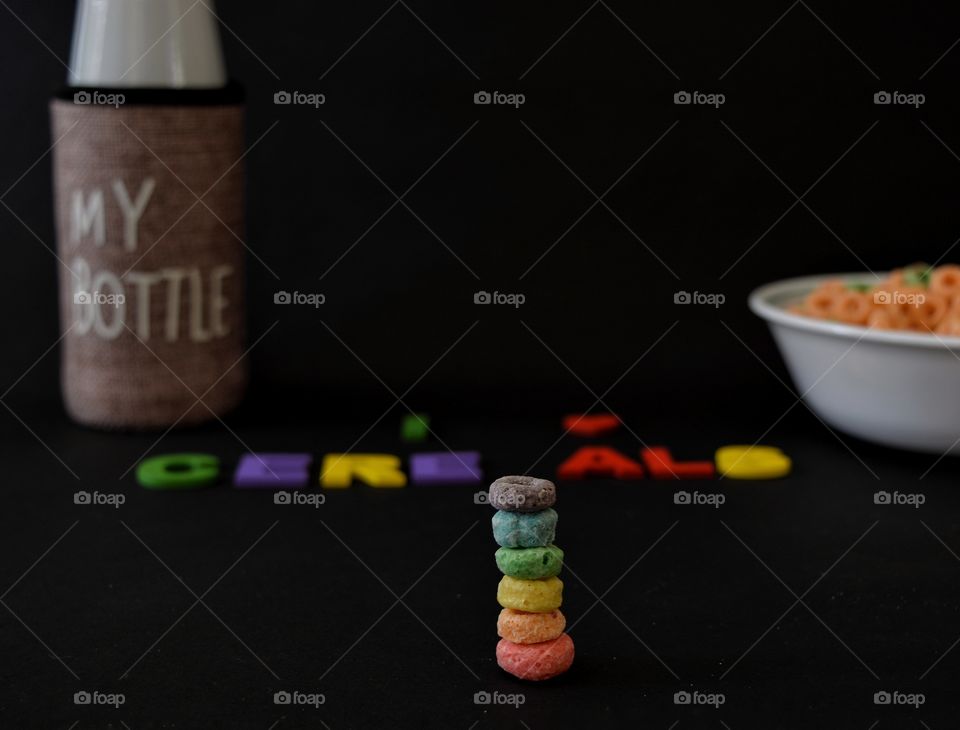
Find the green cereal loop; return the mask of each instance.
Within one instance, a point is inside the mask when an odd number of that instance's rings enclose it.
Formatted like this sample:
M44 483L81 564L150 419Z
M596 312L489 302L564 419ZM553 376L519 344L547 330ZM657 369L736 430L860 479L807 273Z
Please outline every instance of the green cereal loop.
M139 464L136 471L136 478L142 487L153 490L186 490L206 486L213 483L219 477L219 459L214 455L198 453L182 453L180 454L171 454L149 458Z
M536 580L556 576L561 572L564 553L559 547L552 544L545 547L519 548L512 548L502 547L497 550L495 556L497 565L501 572L512 577L528 580Z

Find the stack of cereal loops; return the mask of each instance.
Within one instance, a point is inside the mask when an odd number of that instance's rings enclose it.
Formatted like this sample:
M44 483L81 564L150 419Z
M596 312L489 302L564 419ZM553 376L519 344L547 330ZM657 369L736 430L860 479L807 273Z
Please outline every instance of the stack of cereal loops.
M560 610L563 584L557 576L562 568L563 552L553 544L558 514L551 508L556 499L556 487L551 481L523 476L509 476L494 480L489 491L489 503L498 510L493 519L494 538L501 547L496 551L496 563L504 576L499 584L497 598L503 609L496 624L501 639L496 648L497 661L501 668L520 679L545 680L563 673L571 666L574 656L573 640L564 631L567 622Z

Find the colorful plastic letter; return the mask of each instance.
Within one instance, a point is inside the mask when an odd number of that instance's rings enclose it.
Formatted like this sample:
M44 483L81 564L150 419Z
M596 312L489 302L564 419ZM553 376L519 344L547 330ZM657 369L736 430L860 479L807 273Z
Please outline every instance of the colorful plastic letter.
M334 453L325 455L320 476L320 483L325 488L350 488L354 478L372 487L390 488L404 487L406 483L406 476L400 469L401 461L397 456L386 454L339 454Z
M616 431L620 425L620 419L614 414L605 413L601 414L568 415L563 418L562 425L566 432L574 435L588 438L602 436Z
M722 447L716 451L715 457L717 468L721 475L727 478L744 480L751 479L774 479L786 476L790 473L792 463L790 458L778 448L769 446L754 446L733 445Z
M141 486L148 489L159 490L184 490L202 487L214 483L219 475L219 459L214 455L197 453L181 453L152 457L145 460L137 466L136 477Z
M473 451L463 451L459 452L440 452L418 453L412 454L410 458L410 467L411 481L415 484L424 485L447 484L472 484L480 482L482 478L482 471L480 465L481 456L479 452Z
M641 457L647 469L655 479L709 479L714 477L715 471L713 462L707 461L700 461L678 462L674 461L670 452L666 447L646 447L641 450Z
M310 454L300 453L250 453L242 456L234 473L233 484L239 488L269 488L296 489L308 486L309 470L312 458Z
M430 419L429 415L421 413L414 414L409 412L403 418L401 426L401 438L404 442L411 443L420 443L426 440L429 434L429 429Z
M571 480L585 479L589 477L612 478L626 480L643 478L644 471L642 466L611 447L603 446L587 446L579 449L562 464L558 467L557 474L560 479Z

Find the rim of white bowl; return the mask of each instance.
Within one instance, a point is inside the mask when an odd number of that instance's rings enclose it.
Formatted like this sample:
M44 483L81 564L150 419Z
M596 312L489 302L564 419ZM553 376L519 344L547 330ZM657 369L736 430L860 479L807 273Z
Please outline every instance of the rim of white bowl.
M955 336L873 329L864 326L843 324L792 313L785 309L785 303L797 301L817 287L822 282L837 278L847 283L876 284L876 277L869 273L860 272L798 277L776 281L757 288L749 295L748 305L755 314L767 321L796 329L830 335L848 339L907 346L954 350L960 351L960 336ZM878 272L878 276L885 276L886 272Z

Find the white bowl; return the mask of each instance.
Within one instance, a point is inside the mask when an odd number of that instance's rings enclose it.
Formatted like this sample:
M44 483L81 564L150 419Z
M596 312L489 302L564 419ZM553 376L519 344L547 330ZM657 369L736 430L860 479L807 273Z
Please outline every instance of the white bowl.
M872 442L920 452L960 455L960 337L907 332L874 330L865 327L841 324L792 314L784 308L799 301L825 279L839 279L853 283L877 283L873 275L860 273L798 278L771 283L755 290L749 297L750 310L767 321L799 393L825 422L844 432Z

